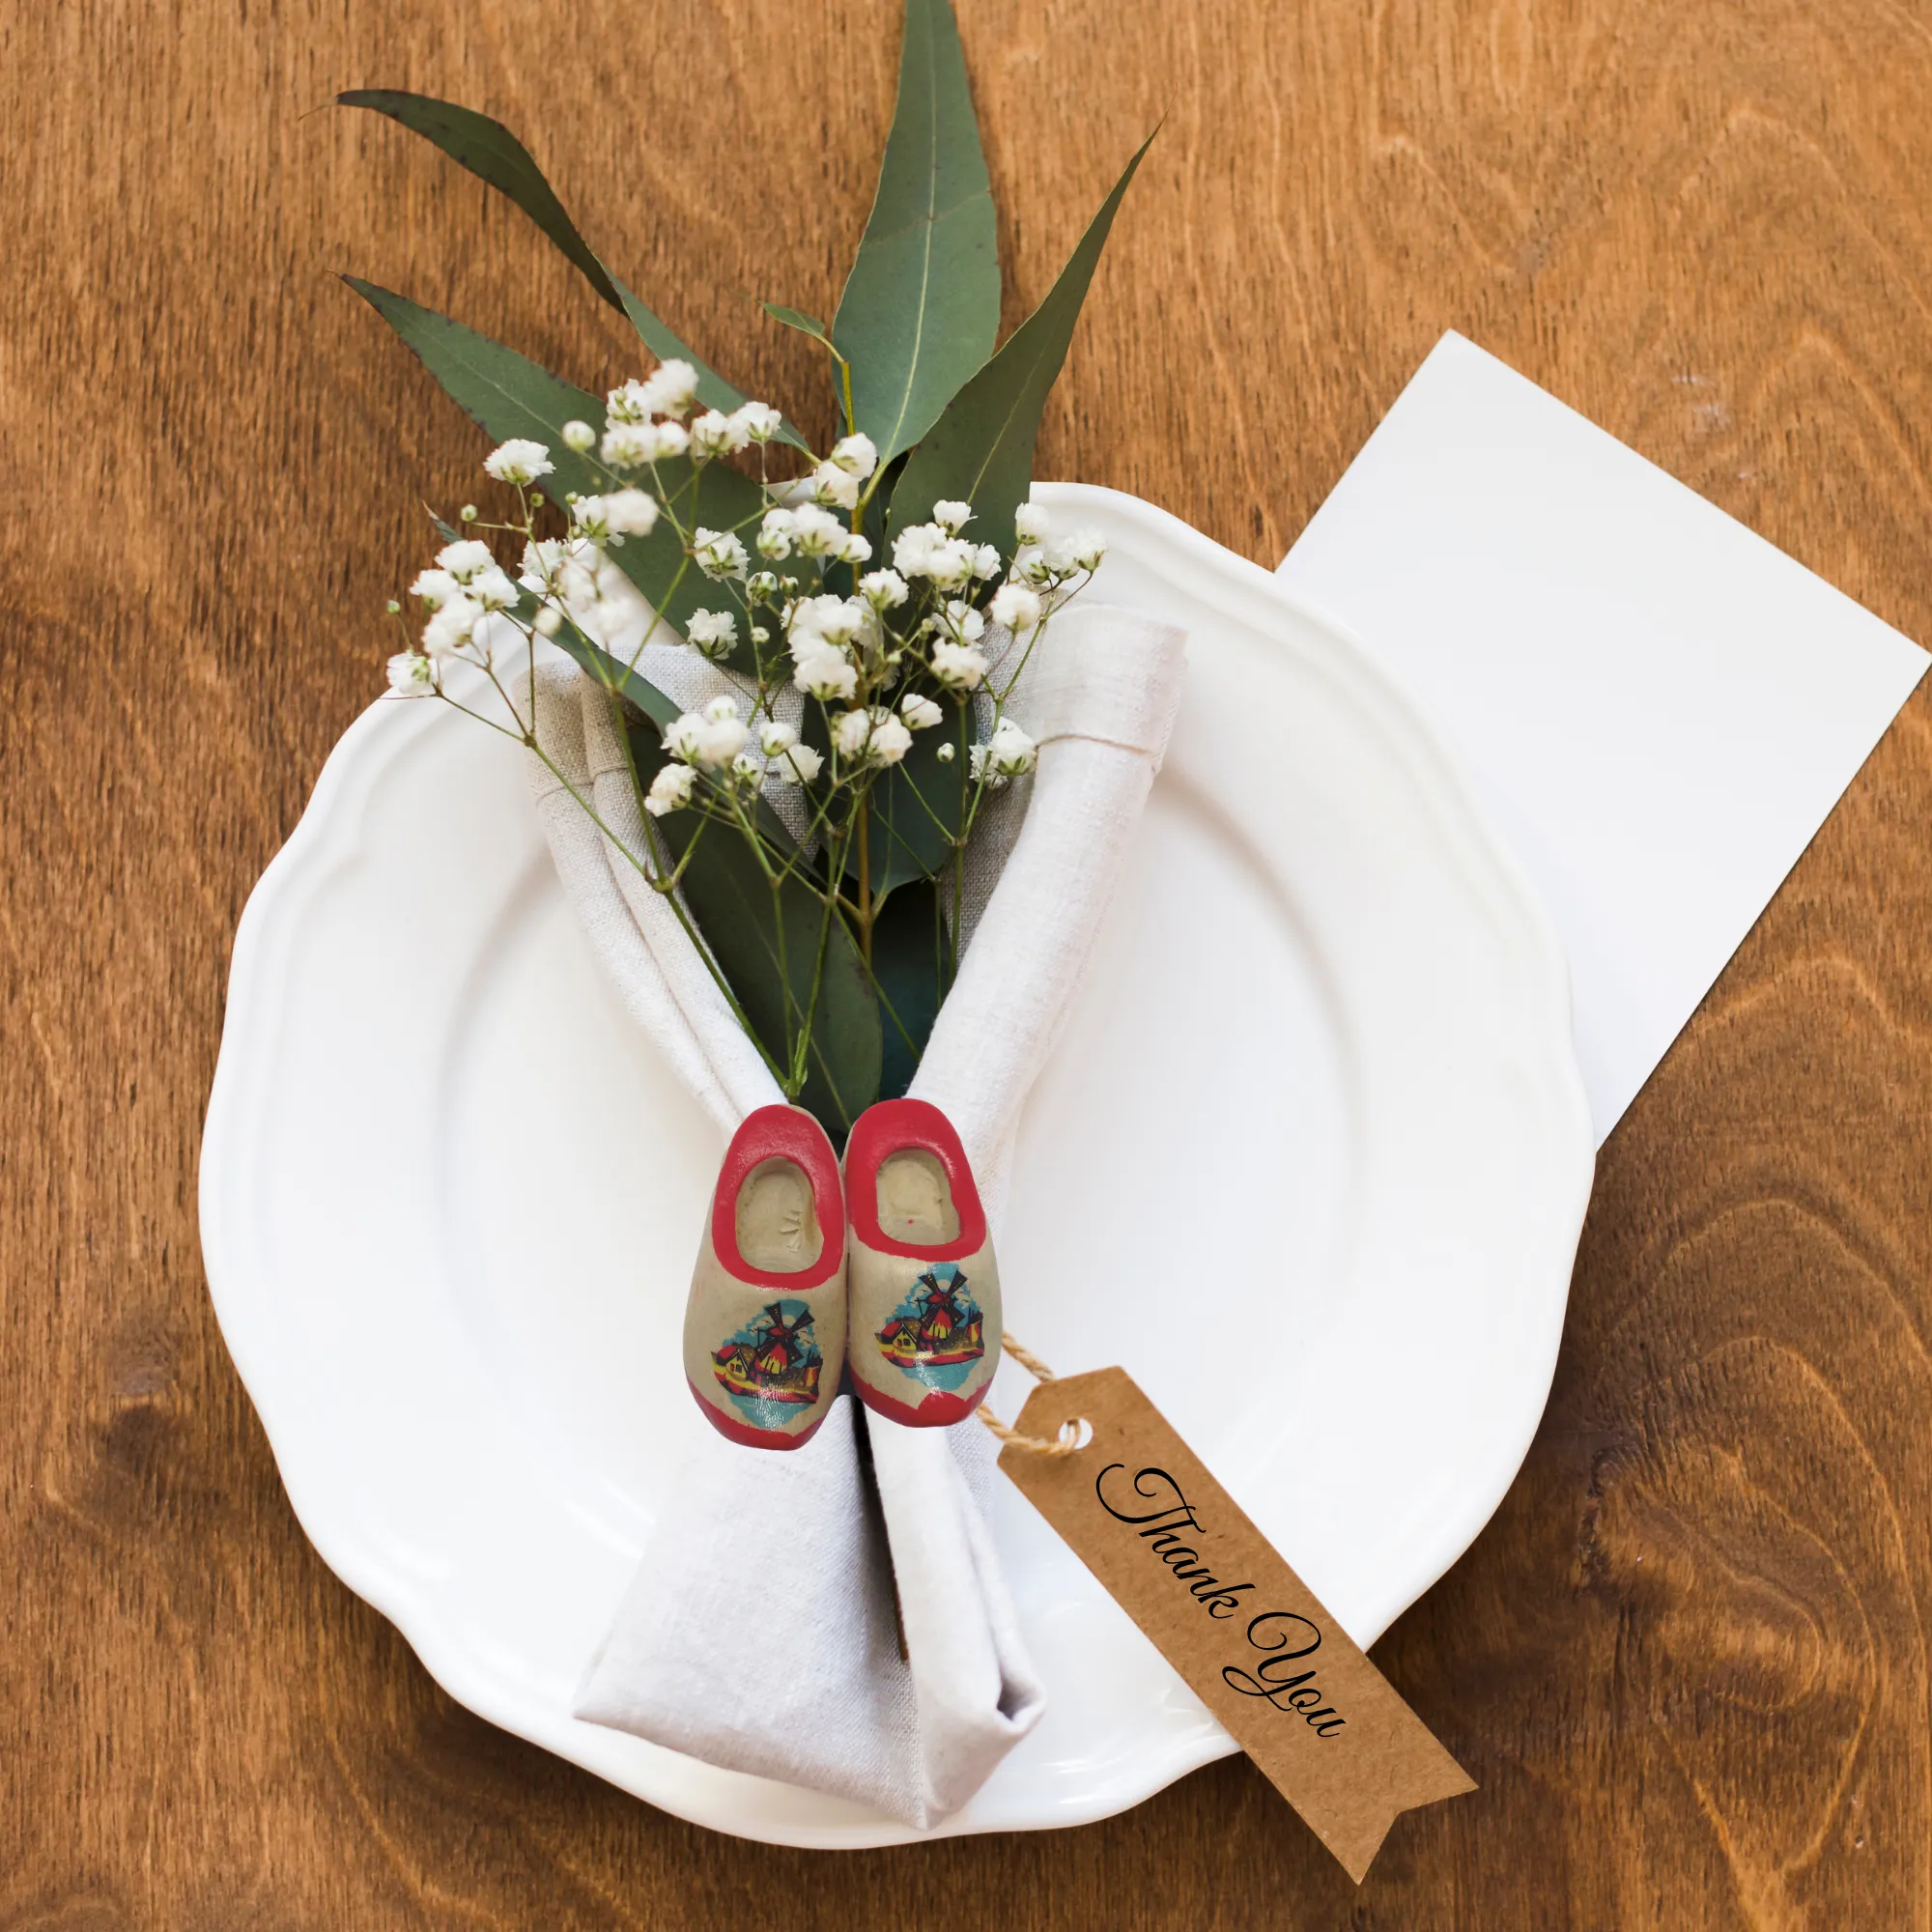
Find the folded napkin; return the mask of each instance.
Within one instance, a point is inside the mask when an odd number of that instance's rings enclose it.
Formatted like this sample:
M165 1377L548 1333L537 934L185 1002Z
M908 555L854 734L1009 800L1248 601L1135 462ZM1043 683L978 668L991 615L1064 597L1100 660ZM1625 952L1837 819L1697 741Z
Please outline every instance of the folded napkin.
M986 1520L997 1447L976 1420L948 1430L910 1430L863 1412L842 1396L804 1448L775 1455L706 1435L672 1483L636 1577L580 1688L575 1713L721 1766L849 1797L923 1830L960 1807L1039 1718L1044 1696L1027 1657ZM1180 691L1184 634L1112 607L1081 602L1056 617L1009 703L1041 747L1036 775L998 798L977 833L963 893L969 942L911 1089L955 1122L997 1230L1025 1092L1056 1038L1167 741ZM534 693L539 736L563 778L530 758L535 806L566 893L631 1012L724 1130L781 1094L667 902L641 880L569 795L588 795L615 838L639 851L643 836L608 696L570 666L541 668ZM696 706L729 685L721 671L680 647L647 645L638 668L681 704ZM609 647L632 656L649 613L623 606L621 588L602 627ZM1009 1280L1006 1297L1025 1308L1025 1282Z

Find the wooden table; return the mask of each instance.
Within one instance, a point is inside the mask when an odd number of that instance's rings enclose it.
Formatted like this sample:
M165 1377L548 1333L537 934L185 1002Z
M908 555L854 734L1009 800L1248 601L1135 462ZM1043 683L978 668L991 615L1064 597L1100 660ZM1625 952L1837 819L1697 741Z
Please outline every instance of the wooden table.
M0 1927L1921 1927L1932 1923L1932 697L1916 697L1605 1151L1550 1409L1519 1482L1475 1548L1378 1647L1381 1666L1482 1782L1481 1794L1405 1819L1359 1894L1240 1759L1092 1829L840 1857L749 1847L668 1819L457 1709L302 1540L207 1302L195 1236L195 1158L236 917L338 734L380 686L383 607L423 549L418 500L462 501L481 445L331 271L355 268L501 335L595 386L635 367L622 334L510 209L391 128L324 105L350 84L414 85L496 111L524 132L602 250L724 365L794 408L821 392L809 354L758 321L743 291L827 312L867 206L896 57L894 0L431 5L424 0L183 0L170 7L17 7L1 30L7 270L0 298L5 808L0 813L5 1439L0 1516ZM1046 423L1039 470L1132 490L1272 564L1444 327L1466 331L1912 635L1930 638L1932 16L1880 0L1307 0L961 1L1009 265L1008 325L1037 298L1122 159L1163 115Z

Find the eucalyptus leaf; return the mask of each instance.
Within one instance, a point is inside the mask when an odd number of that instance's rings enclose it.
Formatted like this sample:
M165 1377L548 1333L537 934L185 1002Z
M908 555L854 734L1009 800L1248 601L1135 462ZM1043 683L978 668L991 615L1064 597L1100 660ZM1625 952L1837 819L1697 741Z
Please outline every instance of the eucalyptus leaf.
M1001 295L995 213L957 28L949 0L906 0L897 98L871 213L834 322L833 338L850 366L855 425L873 439L884 462L922 440L954 392L987 360L997 337Z
M1122 198L1151 140L1139 148L1091 223L1045 299L951 402L913 453L893 496L890 523L894 532L929 519L935 502L948 498L972 502L976 515L970 533L1010 554L1013 547L1012 514L1029 494L1036 439L1045 400L1063 365L1085 296Z
M377 309L446 391L495 441L526 437L547 445L554 468L540 486L561 507L570 494L599 494L624 487L627 479L604 465L594 452L575 453L562 441L562 425L576 418L601 429L606 418L602 403L516 352L392 292L348 275L343 279ZM631 536L609 553L654 609L681 630L693 610L720 602L719 593L688 560L668 517L647 537ZM746 527L762 514L765 497L757 484L721 462L697 466L683 458L659 463L656 472L687 526L727 530ZM741 639L738 656L749 657L750 639Z
M684 902L757 1038L774 1061L783 1065L788 1052L786 1014L812 1014L808 1073L799 1100L840 1145L849 1126L878 1094L882 1050L880 1015L869 977L848 928L807 879L794 875L774 892L750 844L734 830L682 810L654 821L675 864L691 857L681 884ZM639 784L647 787L666 759L657 726L639 714L629 713L627 737ZM760 828L781 851L790 843L775 815L760 817Z
M839 354L824 325L807 313L786 305L766 300L759 303L764 312L776 321L806 335L820 344L836 356Z
M684 359L697 372L697 396L705 406L729 412L747 400L745 393L716 372L608 269L589 247L526 149L504 125L488 116L434 98L397 90L364 89L338 94L337 104L370 109L423 136L457 163L512 201L582 274L603 299L625 314L644 343L660 360ZM787 421L781 432L783 440L804 448L799 433Z
M899 886L876 913L872 936L872 968L879 1000L882 1047L878 1095L881 1099L900 1097L910 1086L955 967L951 940L941 910L939 887L933 880L923 879Z

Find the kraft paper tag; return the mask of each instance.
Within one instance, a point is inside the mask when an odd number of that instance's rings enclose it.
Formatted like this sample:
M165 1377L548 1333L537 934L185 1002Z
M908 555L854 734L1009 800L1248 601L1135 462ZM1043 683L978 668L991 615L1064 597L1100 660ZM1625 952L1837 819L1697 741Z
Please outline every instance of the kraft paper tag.
M1477 1787L1266 1541L1122 1369L1107 1369L1040 1384L1014 1425L1025 1435L1053 1441L1063 1424L1085 1417L1093 1439L1076 1453L1051 1457L1009 1444L998 1464L1117 1600L1359 1885L1397 1815Z

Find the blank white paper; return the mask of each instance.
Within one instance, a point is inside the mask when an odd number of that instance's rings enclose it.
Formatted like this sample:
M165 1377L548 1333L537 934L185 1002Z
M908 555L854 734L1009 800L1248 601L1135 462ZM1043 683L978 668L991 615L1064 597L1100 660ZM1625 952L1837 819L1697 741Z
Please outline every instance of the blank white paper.
M1570 959L1577 1042L1600 1143L1606 1137L1925 671L1928 654L1694 493L1464 338L1450 332L1437 344L1280 566L1282 580L1353 630L1406 683L1457 753L1552 916Z

